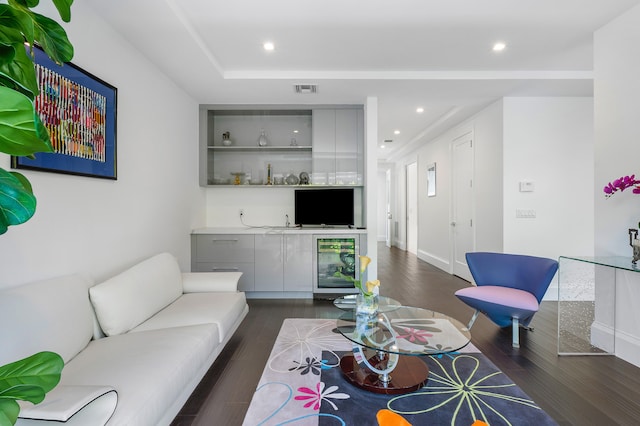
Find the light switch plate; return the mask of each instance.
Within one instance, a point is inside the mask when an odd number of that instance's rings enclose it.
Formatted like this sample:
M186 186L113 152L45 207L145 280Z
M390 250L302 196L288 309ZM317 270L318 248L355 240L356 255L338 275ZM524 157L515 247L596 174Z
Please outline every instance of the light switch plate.
M521 192L533 192L534 190L534 182L530 181L520 181L519 186L520 193Z

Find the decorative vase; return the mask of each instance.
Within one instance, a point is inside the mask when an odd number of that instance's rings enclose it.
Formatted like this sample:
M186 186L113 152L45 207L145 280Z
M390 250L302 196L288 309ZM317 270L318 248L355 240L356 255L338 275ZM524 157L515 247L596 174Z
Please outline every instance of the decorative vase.
M267 146L268 143L265 132L266 131L262 130L260 135L258 139L258 146Z
M223 134L223 138L222 143L224 146L228 146L232 145L232 142L230 138L230 132L224 132Z
M357 294L356 301L356 315L374 315L377 313L379 306L379 302L378 295L374 293L375 294L370 295L366 295L361 292Z

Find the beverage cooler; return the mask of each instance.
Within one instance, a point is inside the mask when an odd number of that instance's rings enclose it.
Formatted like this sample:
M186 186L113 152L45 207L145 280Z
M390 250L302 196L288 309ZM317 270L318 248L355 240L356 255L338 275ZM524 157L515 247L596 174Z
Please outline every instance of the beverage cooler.
M359 241L359 235L314 235L314 261L313 265L314 297L321 298L333 295L352 294L357 292L352 281L345 277L349 277L355 280L359 279L360 267L359 256L360 252Z

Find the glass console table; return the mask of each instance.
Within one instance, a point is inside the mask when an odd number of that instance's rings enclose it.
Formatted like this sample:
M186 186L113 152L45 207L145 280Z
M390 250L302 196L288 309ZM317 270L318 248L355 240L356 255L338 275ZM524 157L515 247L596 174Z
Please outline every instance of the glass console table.
M616 297L617 287L616 283L620 273L627 271L636 273L640 271L631 261L631 257L582 257L560 256L558 275L558 355L615 355L616 325Z

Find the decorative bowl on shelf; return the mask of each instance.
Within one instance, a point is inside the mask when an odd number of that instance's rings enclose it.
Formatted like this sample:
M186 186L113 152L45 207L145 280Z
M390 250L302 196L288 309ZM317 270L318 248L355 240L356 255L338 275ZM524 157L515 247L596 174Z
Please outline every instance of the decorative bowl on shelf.
M286 183L289 185L296 185L299 183L299 179L295 174L291 173L286 177Z

